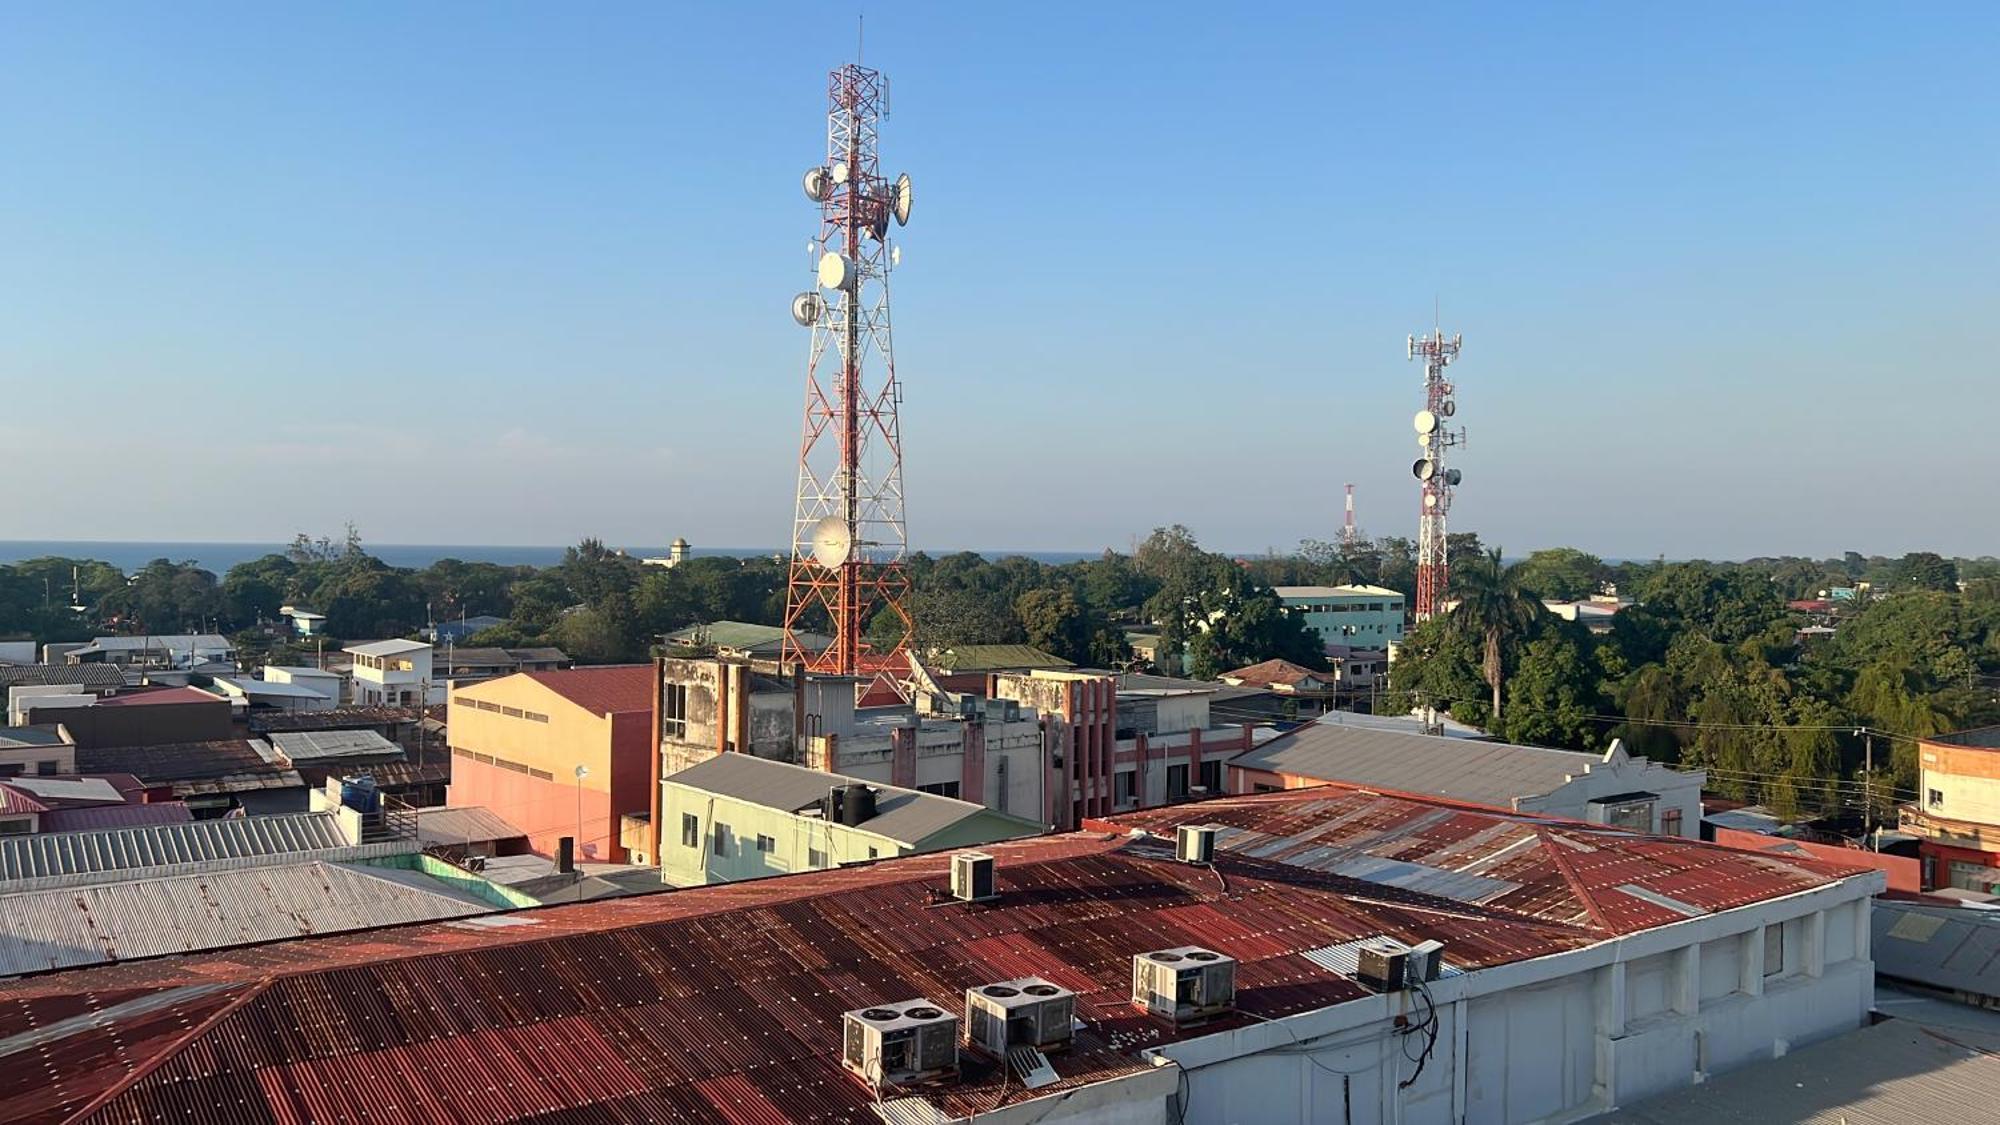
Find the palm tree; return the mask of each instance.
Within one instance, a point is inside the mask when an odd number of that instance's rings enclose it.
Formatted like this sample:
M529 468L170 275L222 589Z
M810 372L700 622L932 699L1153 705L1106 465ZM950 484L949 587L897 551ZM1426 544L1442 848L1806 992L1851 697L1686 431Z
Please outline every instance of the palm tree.
M1457 604L1449 611L1449 628L1483 645L1482 674L1492 690L1492 719L1496 724L1501 714L1503 655L1506 642L1526 632L1544 610L1540 602L1520 587L1516 569L1503 564L1500 547L1478 556L1452 574Z

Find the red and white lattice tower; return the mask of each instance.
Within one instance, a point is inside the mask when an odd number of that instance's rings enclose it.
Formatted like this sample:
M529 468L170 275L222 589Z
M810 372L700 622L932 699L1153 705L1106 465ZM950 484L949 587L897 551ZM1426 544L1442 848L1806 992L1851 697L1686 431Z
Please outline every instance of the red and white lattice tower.
M909 582L903 563L907 547L898 405L901 397L892 348L888 278L899 257L889 232L908 220L911 201L909 176L888 180L880 172L877 131L887 100L887 80L876 70L848 63L830 73L826 160L805 173L804 192L820 207L820 228L811 247L816 286L793 299L793 318L811 331L782 659L819 672L853 675L876 671L898 663L910 640ZM832 637L830 646L801 643L809 632ZM867 639L872 625L879 644Z
M1425 407L1415 415L1414 424L1423 455L1411 467L1421 486L1419 531L1417 545L1417 587L1414 615L1416 622L1423 622L1442 609L1449 590L1449 570L1447 518L1454 490L1462 477L1458 469L1446 467L1448 449L1465 444L1464 429L1452 430L1448 423L1455 413L1454 385L1445 378L1446 368L1459 356L1461 336L1445 338L1440 329L1427 337L1409 337L1408 358L1424 360Z
M1358 537L1355 521L1354 496L1354 485L1348 482L1345 486L1345 517L1341 537L1342 546L1351 548L1356 545Z

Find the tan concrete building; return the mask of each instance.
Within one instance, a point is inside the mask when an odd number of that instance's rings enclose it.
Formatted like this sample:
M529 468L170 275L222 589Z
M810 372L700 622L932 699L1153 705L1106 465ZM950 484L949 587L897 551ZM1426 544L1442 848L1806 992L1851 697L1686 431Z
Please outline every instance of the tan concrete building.
M651 779L655 666L623 665L520 673L470 685L455 685L448 702L448 735L453 757L448 804L454 807L484 807L526 834L536 854L553 855L562 836L577 837L576 857L593 862L657 862L656 854L632 854L621 832L621 816L649 809L656 786Z

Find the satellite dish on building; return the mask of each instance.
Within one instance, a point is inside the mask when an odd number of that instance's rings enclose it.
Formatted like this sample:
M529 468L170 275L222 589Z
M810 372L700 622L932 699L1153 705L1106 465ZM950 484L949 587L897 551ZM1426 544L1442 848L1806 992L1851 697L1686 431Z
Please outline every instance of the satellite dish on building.
M819 565L828 569L835 569L847 562L852 550L852 536L844 520L839 516L828 516L817 522L812 529L812 556Z
M808 198L816 202L824 202L830 195L832 186L825 167L814 167L804 174L802 184L804 191Z
M1438 426L1438 417L1429 410L1421 410L1415 414L1413 421L1415 431L1419 434L1427 435L1435 431Z
M1412 470L1413 475L1420 481L1429 481L1435 473L1435 466L1433 461L1428 458L1419 458L1413 463Z
M892 207L897 226L907 225L912 205L912 184L908 173L902 173L897 177L892 189Z
M820 286L827 289L850 290L855 289L858 279L858 271L855 263L837 253L826 253L820 259L817 269L817 278Z
M799 325L809 327L817 323L823 314L826 306L824 300L817 292L807 291L797 295L792 302L791 311L795 320Z

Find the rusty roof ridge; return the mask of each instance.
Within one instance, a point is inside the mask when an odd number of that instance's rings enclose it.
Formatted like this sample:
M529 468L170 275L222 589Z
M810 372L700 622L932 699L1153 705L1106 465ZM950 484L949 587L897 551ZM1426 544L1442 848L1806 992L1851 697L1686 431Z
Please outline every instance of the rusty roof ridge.
M1421 912L1473 923L1503 921L1567 936L1576 936L1581 928L1572 925L1540 918L1504 907L1465 903L1429 893L1377 883L1354 876L1299 867L1281 861L1245 856L1240 853L1219 851L1216 859L1249 868L1242 873L1257 879L1261 884L1306 882L1315 889L1337 894L1342 901L1394 910ZM1266 873L1273 870L1286 873L1281 879ZM1399 901L1398 895L1409 896L1410 901ZM1362 894L1352 893L1356 889L1365 890Z
M1615 935L1619 933L1618 928L1610 923L1600 906L1595 900L1581 876L1574 868L1566 848L1549 846L1559 841L1552 826L1537 826L1534 830L1543 840L1545 853L1569 886L1597 928L1604 934Z
M246 987L207 1017L188 1028L139 1065L133 1068L65 1119L72 1121L84 1119L149 1075L193 1041L203 1035L221 1020L266 990L274 978L267 976Z

